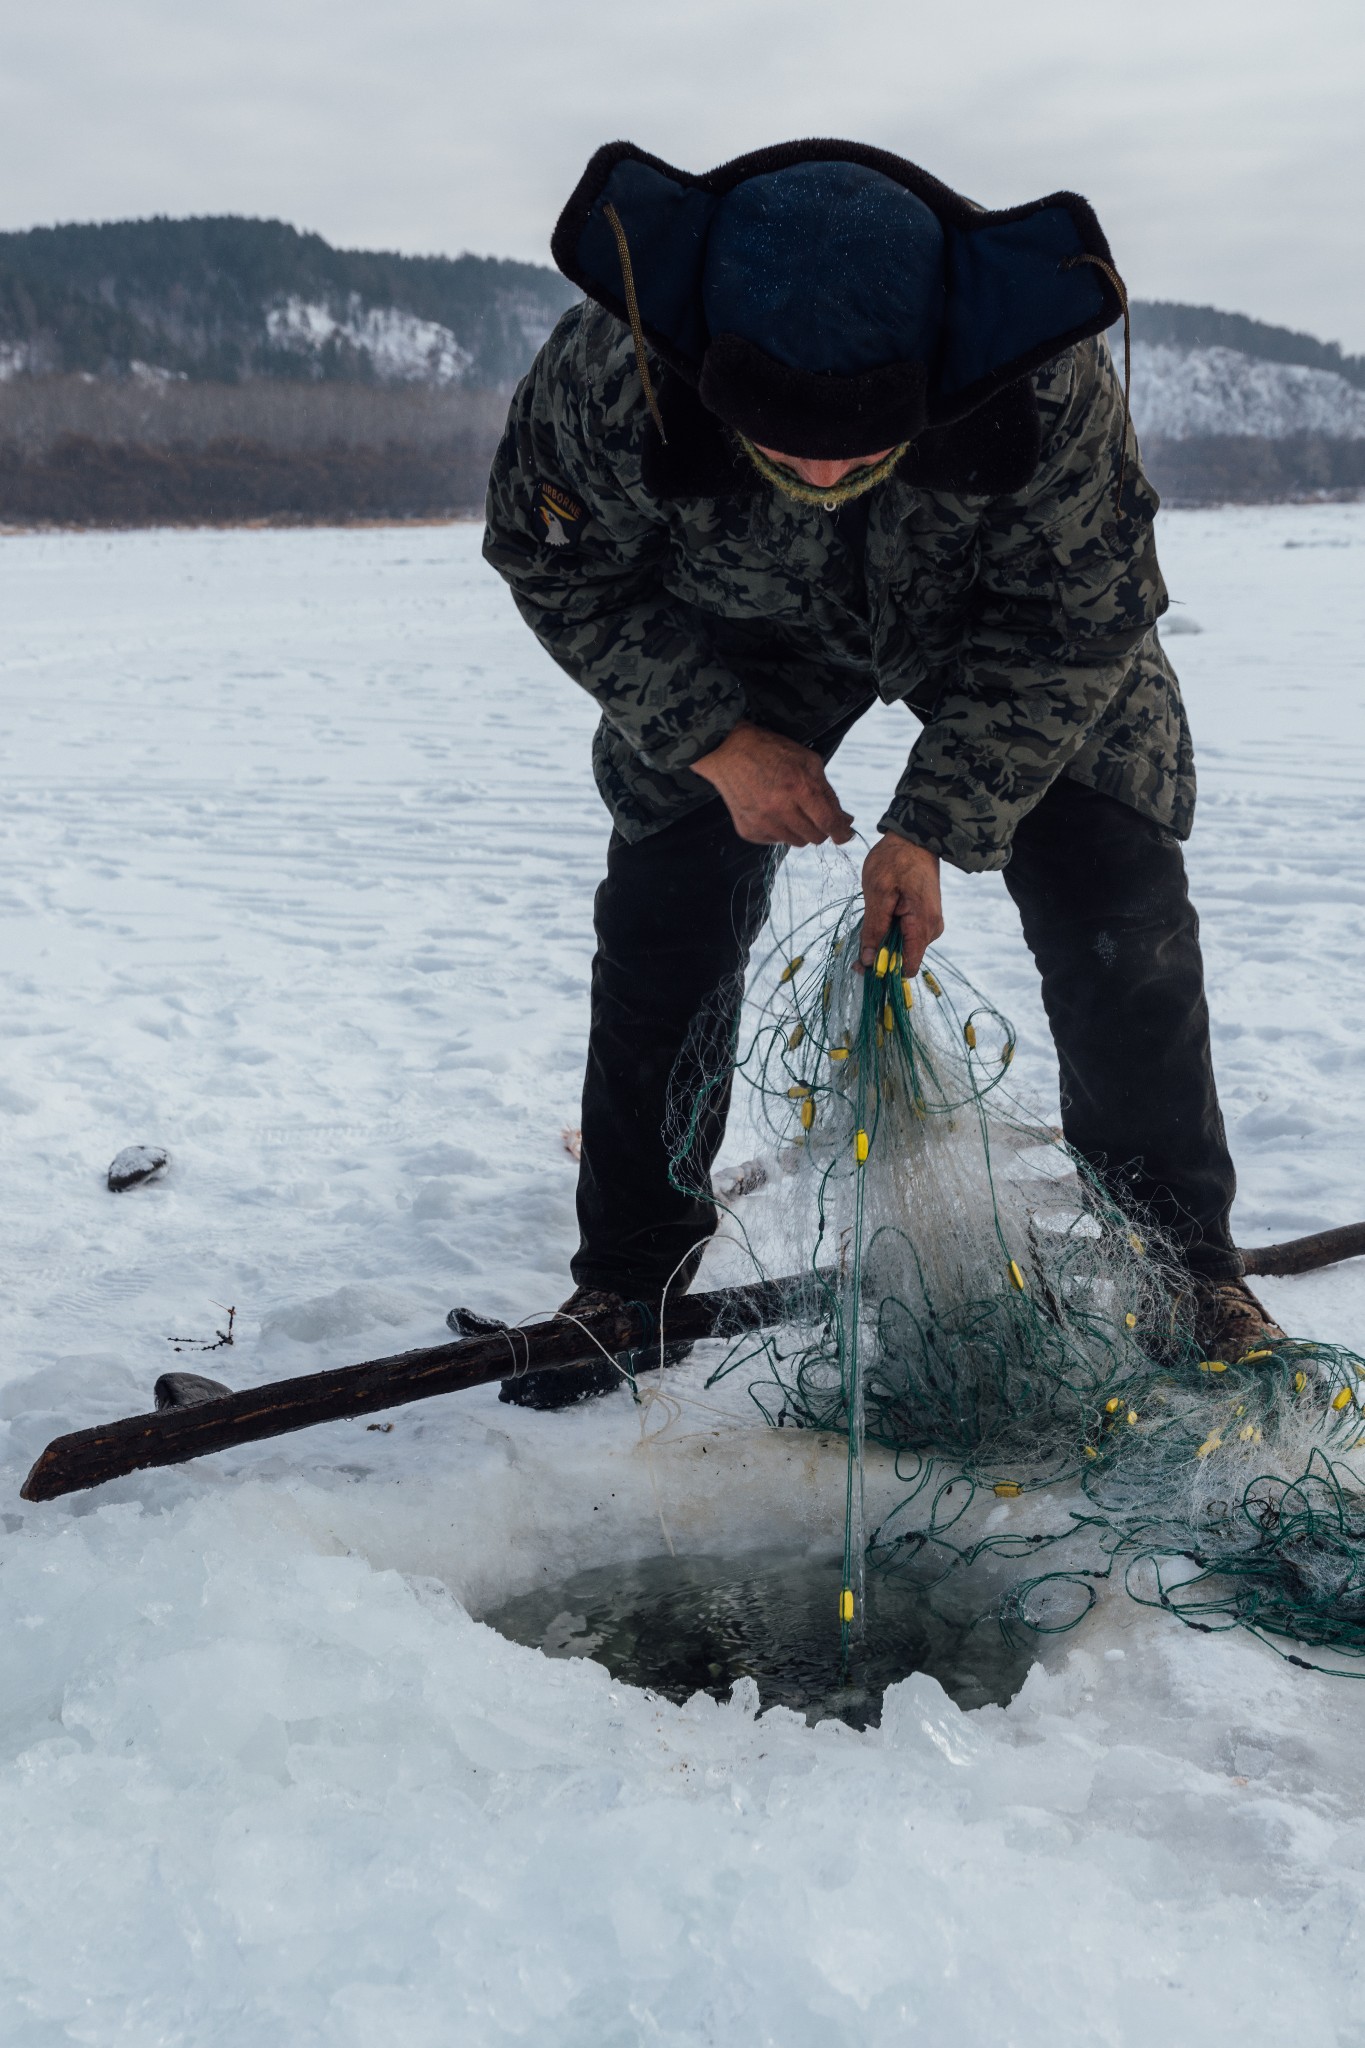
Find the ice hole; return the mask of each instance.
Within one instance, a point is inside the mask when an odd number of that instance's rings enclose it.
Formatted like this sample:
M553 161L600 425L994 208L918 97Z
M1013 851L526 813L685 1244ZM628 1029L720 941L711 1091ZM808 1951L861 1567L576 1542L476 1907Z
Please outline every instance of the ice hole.
M725 1699L736 1677L754 1676L763 1706L786 1704L814 1719L835 1714L859 1727L877 1722L884 1687L915 1672L931 1672L963 1708L1009 1700L1034 1664L1077 1639L1021 1629L1006 1643L996 1618L1011 1586L1039 1570L1030 1535L1037 1513L1030 1499L1000 1499L984 1487L960 1516L949 1506L953 1542L965 1549L984 1535L1019 1535L1020 1554L947 1570L948 1552L896 1550L889 1571L869 1565L866 1643L841 1687L839 1601L847 1480L847 1448L841 1436L756 1423L746 1384L703 1385L724 1346L710 1343L663 1385L678 1410L665 1427L657 1410L637 1411L626 1392L558 1415L511 1414L488 1397L483 1428L471 1395L458 1452L447 1438L437 1472L405 1470L401 1481L354 1486L327 1496L327 1536L375 1565L445 1586L475 1619L548 1656L592 1657L617 1679L679 1701L700 1690ZM906 1488L893 1454L868 1444L864 1468L867 1529L881 1529L893 1550ZM390 1466L398 1436L366 1439Z
M834 1716L859 1729L879 1723L885 1688L915 1673L932 1674L963 1709L1010 1701L1037 1655L1032 1645L1006 1636L989 1599L983 1612L980 1589L958 1580L935 1585L929 1568L868 1576L864 1630L841 1671L838 1601L843 1577L840 1557L766 1551L734 1556L654 1556L618 1565L596 1566L493 1607L481 1617L504 1635L555 1658L588 1656L619 1680L645 1688L680 1704L700 1690L723 1701L738 1680L754 1679L763 1710L779 1705L803 1713L811 1723Z

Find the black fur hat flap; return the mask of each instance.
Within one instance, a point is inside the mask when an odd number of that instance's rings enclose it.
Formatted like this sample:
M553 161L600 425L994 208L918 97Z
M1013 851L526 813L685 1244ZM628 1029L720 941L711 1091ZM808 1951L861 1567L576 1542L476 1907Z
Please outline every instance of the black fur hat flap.
M1072 343L1110 327L1122 306L1107 243L1090 206L1075 194L1061 193L1004 211L986 212L902 158L851 142L809 141L758 152L696 177L620 142L597 151L560 217L551 246L558 267L589 296L624 321L629 315L623 241L644 337L663 362L698 389L706 408L751 439L801 457L846 456L898 444L963 417Z

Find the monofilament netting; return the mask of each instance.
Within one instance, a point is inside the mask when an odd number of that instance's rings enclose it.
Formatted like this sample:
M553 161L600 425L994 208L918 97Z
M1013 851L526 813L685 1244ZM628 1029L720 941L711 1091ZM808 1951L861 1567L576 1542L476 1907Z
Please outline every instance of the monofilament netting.
M1075 1627L1095 1602L1097 1584L1118 1574L1132 1596L1204 1631L1245 1626L1300 1664L1291 1644L1332 1653L1329 1668L1365 1677L1365 1545L1365 1487L1347 1454L1362 1438L1365 1362L1335 1346L1293 1341L1234 1360L1201 1357L1192 1338L1188 1277L1142 1219L1122 1212L1086 1165L1006 1091L1016 1041L1011 1026L966 978L937 957L912 979L890 940L870 973L857 971L859 904L851 901L831 924L812 921L757 978L760 1022L750 1042L699 1076L694 1057L674 1136L676 1184L697 1187L696 1142L712 1094L730 1069L756 1089L776 1168L763 1259L751 1244L741 1202L730 1207L728 1230L749 1246L756 1269L776 1279L771 1212L777 1207L781 1276L792 1279L792 1319L777 1330L733 1345L712 1380L748 1369L757 1406L772 1425L839 1433L847 1441L848 1481L841 1625L844 1653L861 1622L865 1570L912 1569L930 1584L986 1560L1010 1569L997 1609L1002 1627L1052 1633ZM864 1442L892 1449L905 1494L870 1533L863 1525ZM1004 1518L970 1513L983 1492L1021 1507Z

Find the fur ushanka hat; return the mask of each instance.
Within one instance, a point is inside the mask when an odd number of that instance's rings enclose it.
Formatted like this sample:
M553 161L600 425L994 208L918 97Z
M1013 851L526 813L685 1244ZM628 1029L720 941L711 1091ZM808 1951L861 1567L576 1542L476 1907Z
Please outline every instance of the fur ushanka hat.
M1086 200L1065 192L1001 211L984 210L892 153L849 142L809 139L751 153L700 176L680 171L622 141L596 151L557 223L551 247L559 269L591 298L631 326L663 363L695 391L706 411L751 441L805 458L842 458L927 439L983 410L1003 429L1037 413L1024 378L1065 348L1114 324L1126 300L1100 225ZM660 417L642 360L651 412Z

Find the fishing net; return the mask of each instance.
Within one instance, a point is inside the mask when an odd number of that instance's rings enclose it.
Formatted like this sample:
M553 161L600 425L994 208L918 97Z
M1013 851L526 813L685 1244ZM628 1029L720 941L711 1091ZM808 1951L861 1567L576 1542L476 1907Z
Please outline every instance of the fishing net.
M1365 1677L1365 1487L1347 1455L1362 1439L1365 1362L1336 1346L1289 1341L1235 1360L1202 1357L1193 1338L1188 1276L1145 1219L1122 1212L1094 1174L1008 1090L1016 1038L1009 1023L965 976L936 956L911 978L891 942L868 973L857 972L859 905L851 900L835 917L809 920L756 977L757 1026L741 1048L703 1018L680 1071L672 1163L676 1185L698 1192L708 1105L734 1074L749 1083L768 1152L733 1178L737 1192L770 1179L761 1251L737 1199L728 1204L729 1226L763 1277L791 1279L791 1321L731 1346L711 1381L747 1371L754 1401L770 1425L839 1433L848 1446L844 1570L839 1617L844 1653L861 1625L866 1573L912 1570L931 1587L984 1562L1001 1583L994 1610L1005 1632L1057 1633L1078 1625L1107 1579L1199 1630L1246 1627L1301 1665L1300 1648L1328 1654L1328 1668ZM866 1444L894 1452L898 1502L874 1529L863 1523Z

